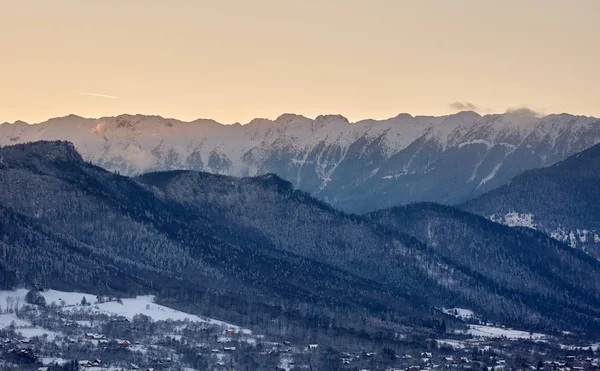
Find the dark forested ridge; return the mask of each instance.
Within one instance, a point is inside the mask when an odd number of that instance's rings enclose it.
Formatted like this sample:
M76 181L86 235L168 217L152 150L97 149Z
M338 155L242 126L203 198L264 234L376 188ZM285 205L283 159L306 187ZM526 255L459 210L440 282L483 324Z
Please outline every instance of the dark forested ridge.
M4 288L26 285L121 294L143 293L159 295L160 299L173 305L242 323L270 321L274 317L304 327L320 327L355 333L383 328L392 333L406 327L435 331L447 318L440 313L408 299L395 287L361 277L328 264L279 248L272 241L225 224L211 213L191 211L178 204L162 199L132 179L111 173L83 161L68 142L36 142L36 143L0 148L0 198L2 259L0 266Z
M574 247L580 247L596 257L600 257L600 177L600 145L596 145L550 167L528 171L514 178L511 182L461 205L462 209L487 217L501 218L508 213L530 214L534 228L564 241Z
M567 322L597 324L600 284L594 278L600 270L599 263L542 234L532 236L463 211L433 204L413 205L405 209L392 209L363 216L348 215L337 211L300 191L294 190L291 184L273 175L241 179L187 171L148 174L137 178L166 202L173 202L189 209L191 213L203 213L236 230L245 230L249 236L261 236L281 249L330 264L360 276L398 288L407 295L430 306L461 306L473 308L491 318L522 325L567 326ZM439 210L434 213L437 224L416 213L402 215L401 210Z
M482 299L467 293L460 293L467 302L467 306L494 317L504 317L508 322L511 318L537 318L539 313L552 312L560 318L569 318L584 321L585 317L598 318L600 301L600 282L596 276L600 266L599 262L583 253L553 239L544 234L527 229L522 230L501 225L452 207L427 203L421 203L374 212L366 216L372 221L396 231L412 235L427 245L436 253L453 262L461 269L485 284L488 290Z
M39 142L0 148L0 238L1 256L0 267L4 288L27 285L117 293L152 293L171 305L249 325L269 323L274 318L290 325L367 337L391 337L403 329L420 329L419 334L437 333L454 321L433 308L460 306L471 308L493 320L547 330L571 329L599 330L600 284L594 279L600 272L599 263L545 236L505 227L456 209L439 209L432 218L398 212L396 208L362 217L341 213L272 174L253 178L237 178L190 171L152 173L135 178L123 177L86 163L68 142Z

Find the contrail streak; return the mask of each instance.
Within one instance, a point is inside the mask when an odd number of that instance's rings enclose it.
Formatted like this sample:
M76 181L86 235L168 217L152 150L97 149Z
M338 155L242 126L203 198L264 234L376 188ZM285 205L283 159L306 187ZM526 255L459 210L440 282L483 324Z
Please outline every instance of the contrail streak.
M80 94L92 96L107 98L112 99L119 99L115 96L100 94L85 92L77 92Z

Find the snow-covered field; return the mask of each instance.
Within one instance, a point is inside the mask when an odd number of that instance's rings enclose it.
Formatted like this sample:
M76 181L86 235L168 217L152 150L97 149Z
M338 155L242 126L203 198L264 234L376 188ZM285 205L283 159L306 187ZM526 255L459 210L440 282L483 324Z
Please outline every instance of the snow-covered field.
M471 319L476 317L474 312L468 309L460 308L453 308L445 309L445 308L441 310L446 314L462 319Z
M469 325L469 329L465 332L475 337L490 338L505 338L513 340L525 339L540 340L547 338L549 336L539 333L531 333L524 331L517 330L490 326L478 325Z
M119 301L98 302L96 295L76 292L67 292L55 290L45 290L42 294L49 306L53 302L65 311L74 311L84 309L92 313L102 313L126 317L131 320L135 315L140 314L150 317L154 321L164 321L168 320L198 322L234 329L242 334L251 335L251 329L242 329L235 325L222 321L210 318L202 318L196 315L190 314L154 303L154 296L148 295L131 298L124 298ZM10 312L27 305L25 299L28 289L17 289L12 291L0 291L0 308L5 311L10 307ZM2 314L0 318L0 328L8 327L14 321L17 327L31 328L31 324L19 319L13 314ZM23 336L36 336L34 331L26 330ZM83 298L89 305L82 305ZM51 336L56 334L47 333Z
M0 329L6 328L12 325L15 327L15 332L20 333L22 337L28 338L48 336L50 341L61 334L36 326L29 322L25 320L18 318L15 314L11 313L6 313L1 315L0 316Z

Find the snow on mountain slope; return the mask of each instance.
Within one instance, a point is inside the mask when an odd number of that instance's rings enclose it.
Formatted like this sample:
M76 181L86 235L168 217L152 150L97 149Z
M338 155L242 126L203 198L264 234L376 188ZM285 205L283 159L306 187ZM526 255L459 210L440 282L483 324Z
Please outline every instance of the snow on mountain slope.
M100 166L126 174L136 174L157 170L190 169L237 176L250 176L272 172L292 182L296 186L343 209L359 212L416 201L460 202L503 184L524 170L550 165L572 154L600 142L600 119L562 114L540 118L512 113L481 116L473 112L461 112L453 115L438 117L401 115L385 120L365 120L354 123L339 115L322 115L313 120L300 115L284 114L275 120L255 119L245 125L224 125L205 119L187 122L155 116L129 115L88 119L72 115L33 125L21 122L0 124L0 146L39 140L67 140L72 142L85 159Z

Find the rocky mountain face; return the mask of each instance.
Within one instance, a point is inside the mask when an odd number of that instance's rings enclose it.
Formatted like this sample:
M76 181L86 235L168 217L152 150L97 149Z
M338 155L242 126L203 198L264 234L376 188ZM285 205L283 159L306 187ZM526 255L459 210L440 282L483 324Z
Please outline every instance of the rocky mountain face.
M473 112L463 112L448 116L436 117L402 115L386 120L365 120L354 123L339 115L319 116L313 120L299 115L285 114L274 120L256 119L245 125L223 125L211 120L181 121L154 116L126 115L96 119L87 119L72 115L35 125L20 122L0 124L0 146L40 140L66 140L73 143L84 159L107 169L130 175L153 171L185 169L237 176L251 176L273 173L291 182L294 187L308 192L342 210L360 213L391 206L420 201L432 201L449 204L460 203L506 183L513 177L527 170L551 165L600 142L600 119L562 114L540 118L514 113L481 116Z
M600 195L600 145L596 145L550 167L531 170L517 176L508 183L461 205L462 209L478 214L507 225L532 228L543 232L574 247L579 248L600 259L600 206L598 202Z

